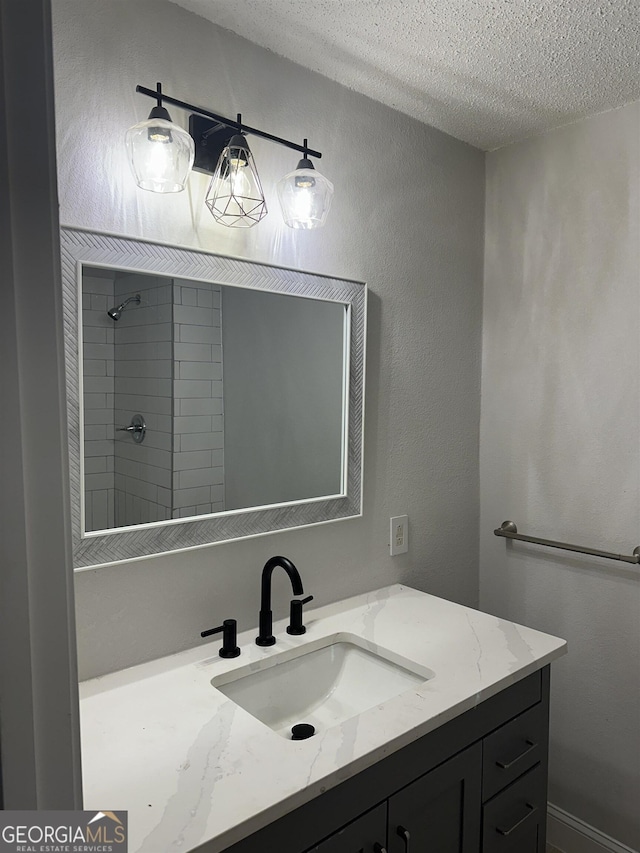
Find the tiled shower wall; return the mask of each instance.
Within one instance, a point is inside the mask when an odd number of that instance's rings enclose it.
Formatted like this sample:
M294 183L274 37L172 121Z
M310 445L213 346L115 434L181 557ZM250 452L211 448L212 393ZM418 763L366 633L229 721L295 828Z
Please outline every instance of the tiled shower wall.
M112 271L85 270L83 277L82 300L83 337L84 443L85 469L85 529L89 531L114 527L114 465L113 446L114 424L113 404L114 384L114 335L113 322L107 315L107 311L114 303L114 279Z
M224 510L223 413L221 323L221 287L208 283L174 279L173 289L174 335L174 375L173 392L174 401L173 436L173 518L181 518Z
M143 443L134 442L130 433L116 430L114 434L115 478L115 526L120 527L171 518L172 496L172 465L171 436L173 409L172 392L173 370L172 337L172 279L118 272L115 281L114 302L119 303L139 293L141 297L141 304L129 303L115 325L115 358L114 413L116 427L127 427L135 414L141 414L148 426Z
M83 308L86 530L98 530L223 511L224 507L223 416L221 322L221 289L217 285L129 273L86 269L83 275ZM122 431L136 414L143 416L147 429L143 443L135 443L130 432ZM107 310L140 293L140 305L132 302L124 308L118 321L109 318Z

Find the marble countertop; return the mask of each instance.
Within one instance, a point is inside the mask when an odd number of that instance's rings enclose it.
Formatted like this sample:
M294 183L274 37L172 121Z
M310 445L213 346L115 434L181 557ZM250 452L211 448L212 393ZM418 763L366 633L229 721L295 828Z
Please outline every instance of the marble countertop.
M296 638L285 633L286 620L273 624L277 645L263 649L254 644L256 629L238 635L242 656L228 661L219 657L220 638L187 651L81 683L80 701L85 810L129 810L129 853L165 853L190 850L206 843L206 853L216 853L464 712L566 653L565 641L400 585L395 585L307 612L307 633ZM307 740L291 742L266 726L210 685L212 679L230 670L265 661L282 652L340 632L358 635L374 650L379 647L434 672L430 680Z

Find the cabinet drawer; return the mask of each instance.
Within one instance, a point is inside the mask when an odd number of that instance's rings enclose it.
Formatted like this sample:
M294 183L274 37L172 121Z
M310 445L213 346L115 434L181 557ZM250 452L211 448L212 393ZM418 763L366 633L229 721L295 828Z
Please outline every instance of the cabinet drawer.
M547 716L542 702L515 718L483 739L483 801L486 801L540 761L547 752Z
M539 763L483 807L483 834L482 853L523 853L530 850L534 853L539 849L545 836L544 829L546 818L546 788L543 767Z
M385 802L361 816L311 849L306 853L373 853L378 849L384 849L386 844L387 826L387 806Z

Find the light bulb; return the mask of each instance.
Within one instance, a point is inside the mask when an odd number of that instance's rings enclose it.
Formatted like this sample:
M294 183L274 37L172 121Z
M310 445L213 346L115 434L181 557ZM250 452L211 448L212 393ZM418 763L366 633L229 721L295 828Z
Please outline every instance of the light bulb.
M243 163L241 166L235 167L230 171L231 194L238 197L248 197L251 192L251 185L245 170L246 163Z

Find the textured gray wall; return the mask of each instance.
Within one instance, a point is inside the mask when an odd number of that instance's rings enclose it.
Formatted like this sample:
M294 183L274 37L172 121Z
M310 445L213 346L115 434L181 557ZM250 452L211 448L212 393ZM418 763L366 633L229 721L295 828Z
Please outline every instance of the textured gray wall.
M282 59L165 2L78 3L73 0L53 0L60 203L62 223L185 245L367 282L370 287L364 458L364 514L362 518L81 572L76 585L80 666L84 678L195 645L202 629L236 616L242 631L256 625L259 606L259 574L264 561L277 552L293 559L318 604L400 581L465 604L477 605L478 463L484 188L483 153ZM217 225L204 205L207 176L193 174L186 192L166 198L136 189L128 169L122 139L127 126L146 117L153 102L135 93L136 83L153 87L161 79L167 93L233 116L240 109L249 123L288 138L305 137L325 155L317 165L337 186L329 222L321 232L296 232L283 225L275 196L275 182L295 165L296 154L262 140L251 141L271 212L256 228L232 230ZM389 516L407 513L410 519L410 552L392 559L388 551ZM289 596L282 575L274 579L275 617L286 616ZM186 115L173 109L173 120L186 122Z
M552 803L635 849L640 849L640 725L639 631L640 577L636 567L504 541L491 533L506 518L516 521L521 532L628 554L639 544L640 450L638 439L640 407L639 363L640 278L640 106L639 102L488 155L481 448L481 608L568 639L570 653L553 667L549 798Z
M222 291L222 336L224 356L225 503L228 510L336 494L341 491L341 464L343 429L344 338L345 308L338 304L225 286Z

